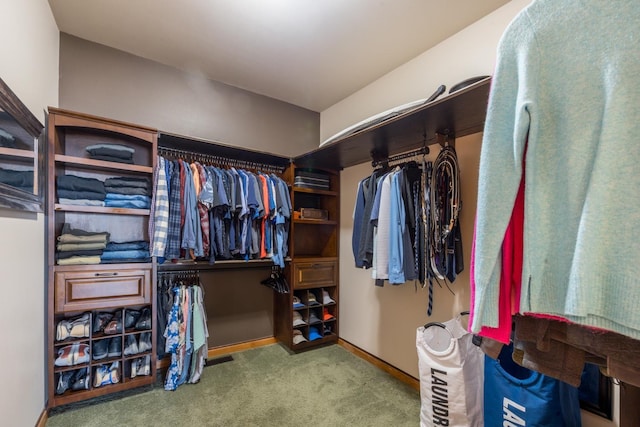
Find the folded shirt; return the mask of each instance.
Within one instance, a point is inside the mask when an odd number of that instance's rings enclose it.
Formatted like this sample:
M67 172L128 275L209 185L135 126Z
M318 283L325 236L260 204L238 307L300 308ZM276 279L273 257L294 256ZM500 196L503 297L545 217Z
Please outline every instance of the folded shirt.
M121 208L144 209L149 209L151 204L150 200L146 201L136 200L105 200L105 207L117 207Z
M33 179L34 175L33 171L24 170L22 171L18 170L6 169L0 168L0 182L4 183L11 186L21 188L29 188L28 192L33 192Z
M125 177L113 177L107 178L104 182L106 186L115 187L136 187L140 188L151 189L151 181L147 178Z
M89 243L94 242L107 244L109 238L109 232L91 232L80 229L72 229L68 223L64 223L61 235L57 239L58 243Z
M61 243L57 244L56 248L58 252L67 251L86 250L101 249L105 249L106 246L106 242L90 242L88 243Z
M91 206L99 206L103 207L105 205L103 200L81 199L73 199L63 198L59 197L59 203L64 205L68 205Z
M56 187L58 190L83 191L98 193L106 194L103 182L95 178L90 178L71 175L61 175L56 178ZM78 198L76 197L68 197L71 198Z
M118 144L94 144L86 148L86 150L89 154L91 158L95 159L112 161L126 163L133 163L133 155L136 150L130 147Z
M109 242L106 247L106 251L113 251L136 250L140 250L149 251L149 243L145 241L130 241L128 242Z
M66 265L87 264L100 264L100 256L76 256L71 258L59 259L57 260L58 265Z
M58 200L63 199L76 199L74 200L82 199L103 201L105 197L106 193L102 192L82 191L61 189L58 187L57 192Z
M132 187L112 186L108 185L104 187L108 195L109 194L133 195L150 196L151 192L149 189L136 187Z
M84 250L68 251L58 252L56 255L57 259L61 259L70 258L76 256L98 256L102 255L103 251L104 250L98 249L94 250Z
M105 250L101 256L101 260L120 259L135 259L146 258L150 256L148 250L129 250L109 251Z

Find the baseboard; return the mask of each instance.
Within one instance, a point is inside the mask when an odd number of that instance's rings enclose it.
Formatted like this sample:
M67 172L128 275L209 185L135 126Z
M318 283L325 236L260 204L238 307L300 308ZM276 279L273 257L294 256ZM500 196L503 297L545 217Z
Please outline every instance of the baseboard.
M277 343L276 337L269 337L245 342L210 348L208 350L207 358L209 359L232 353L269 345ZM170 363L170 358L166 357L157 362L157 370L165 369L169 367Z
M350 352L388 373L395 378L407 384L419 392L420 386L419 380L401 370L358 347L342 339L338 339L338 344Z
M48 420L48 413L46 409L43 409L43 410L38 419L36 425L35 423L35 427L45 427Z

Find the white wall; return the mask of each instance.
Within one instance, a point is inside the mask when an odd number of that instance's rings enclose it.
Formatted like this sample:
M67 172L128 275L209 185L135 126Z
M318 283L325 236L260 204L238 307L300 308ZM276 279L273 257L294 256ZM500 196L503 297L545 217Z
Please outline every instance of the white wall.
M426 316L427 298L426 289L416 289L412 283L396 286L386 284L383 288L375 287L369 271L355 268L351 248L351 238L353 226L352 213L358 181L370 174L371 168L368 163L345 169L341 174L340 288L340 337L418 379L418 363L415 345L416 327L431 321L444 321L469 308L469 290L468 269L477 191L477 173L481 140L481 133L457 139L456 146L461 170L463 207L460 218L462 230L465 270L452 286L453 296L447 289L435 288L434 313L430 318ZM502 33L514 16L528 4L531 0L514 0L498 10L321 113L321 142L350 125L379 112L404 103L429 96L441 83L448 87L469 77L492 74L496 57L496 47ZM584 412L582 424L586 427L601 427L617 425L617 412L613 423ZM618 406L616 390L613 408ZM429 157L435 158L436 148Z
M34 426L45 407L45 311L44 216L0 209L0 235L3 243L0 247L0 266L3 301L0 313L0 339L4 349L0 354L0 365L2 369L2 386L0 390L0 416L4 425L21 426ZM47 1L43 0L26 0L14 1L2 0L0 4L0 15L3 19L0 28L0 76L39 120L44 124L44 111L48 105L56 106L58 101L58 65L59 33Z

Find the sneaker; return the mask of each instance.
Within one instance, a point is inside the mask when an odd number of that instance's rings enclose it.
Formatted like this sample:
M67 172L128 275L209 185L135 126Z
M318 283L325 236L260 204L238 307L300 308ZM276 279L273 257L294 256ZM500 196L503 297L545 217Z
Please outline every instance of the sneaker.
M146 330L151 329L151 310L148 308L150 307L146 307L142 309L140 316L135 325L136 330Z
M93 344L92 358L95 360L100 360L105 358L108 354L109 342L111 341L108 339L101 339L103 340L94 341Z
M119 375L118 371L119 365L119 361L115 361L109 366L105 365L101 365L96 367L94 377L94 387L100 387L106 385L115 384L119 382Z
M76 351L74 355L74 365L88 363L90 360L90 346L85 343L78 343Z
M122 355L121 344L121 337L112 337L112 338L107 341L109 341L108 348L108 357L118 357Z
M64 319L58 322L56 326L56 341L62 341L70 337L77 338L89 337L90 332L89 327L89 313L84 313L83 315L74 319Z
M146 376L150 375L151 371L151 365L150 361L151 361L150 355L147 355L143 357L136 360L139 362L136 366L136 374L139 376Z
M83 315L73 320L69 324L69 336L76 338L90 337L90 317L89 313L84 313Z
M141 334L140 334L138 346L138 349L140 353L146 352L151 350L152 348L152 344L151 333L149 332L145 332Z
M59 395L64 393L69 389L72 377L74 377L75 371L66 371L58 374L58 381L56 387L55 394Z
M125 320L124 325L125 329L129 329L135 326L141 314L140 311L136 310L126 310L125 313Z
M118 310L115 314L112 319L104 328L104 333L112 335L122 333L122 312Z
M73 343L75 344L68 345L58 349L58 355L54 362L54 365L60 367L73 366L75 357L75 353L77 352L77 343Z
M87 367L76 370L72 382L71 386L72 390L76 391L81 390L88 390L90 382L89 372L89 368Z
M137 341L135 336L131 335L127 335L125 338L125 344L124 355L127 356L136 354L140 352Z
M93 328L93 334L96 334L102 332L107 324L112 320L114 314L107 312L99 312L94 315Z

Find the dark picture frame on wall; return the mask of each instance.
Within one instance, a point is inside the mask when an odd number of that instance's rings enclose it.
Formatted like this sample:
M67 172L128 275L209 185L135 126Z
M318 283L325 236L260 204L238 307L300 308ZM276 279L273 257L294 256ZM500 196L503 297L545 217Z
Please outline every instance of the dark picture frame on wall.
M0 77L0 208L11 209L34 212L43 212L44 196L44 179L45 175L44 166L44 127Z
M580 407L584 410L593 413L610 420L612 419L612 394L613 382L612 378L606 376L601 373L598 365L586 363L582 376L579 391Z

